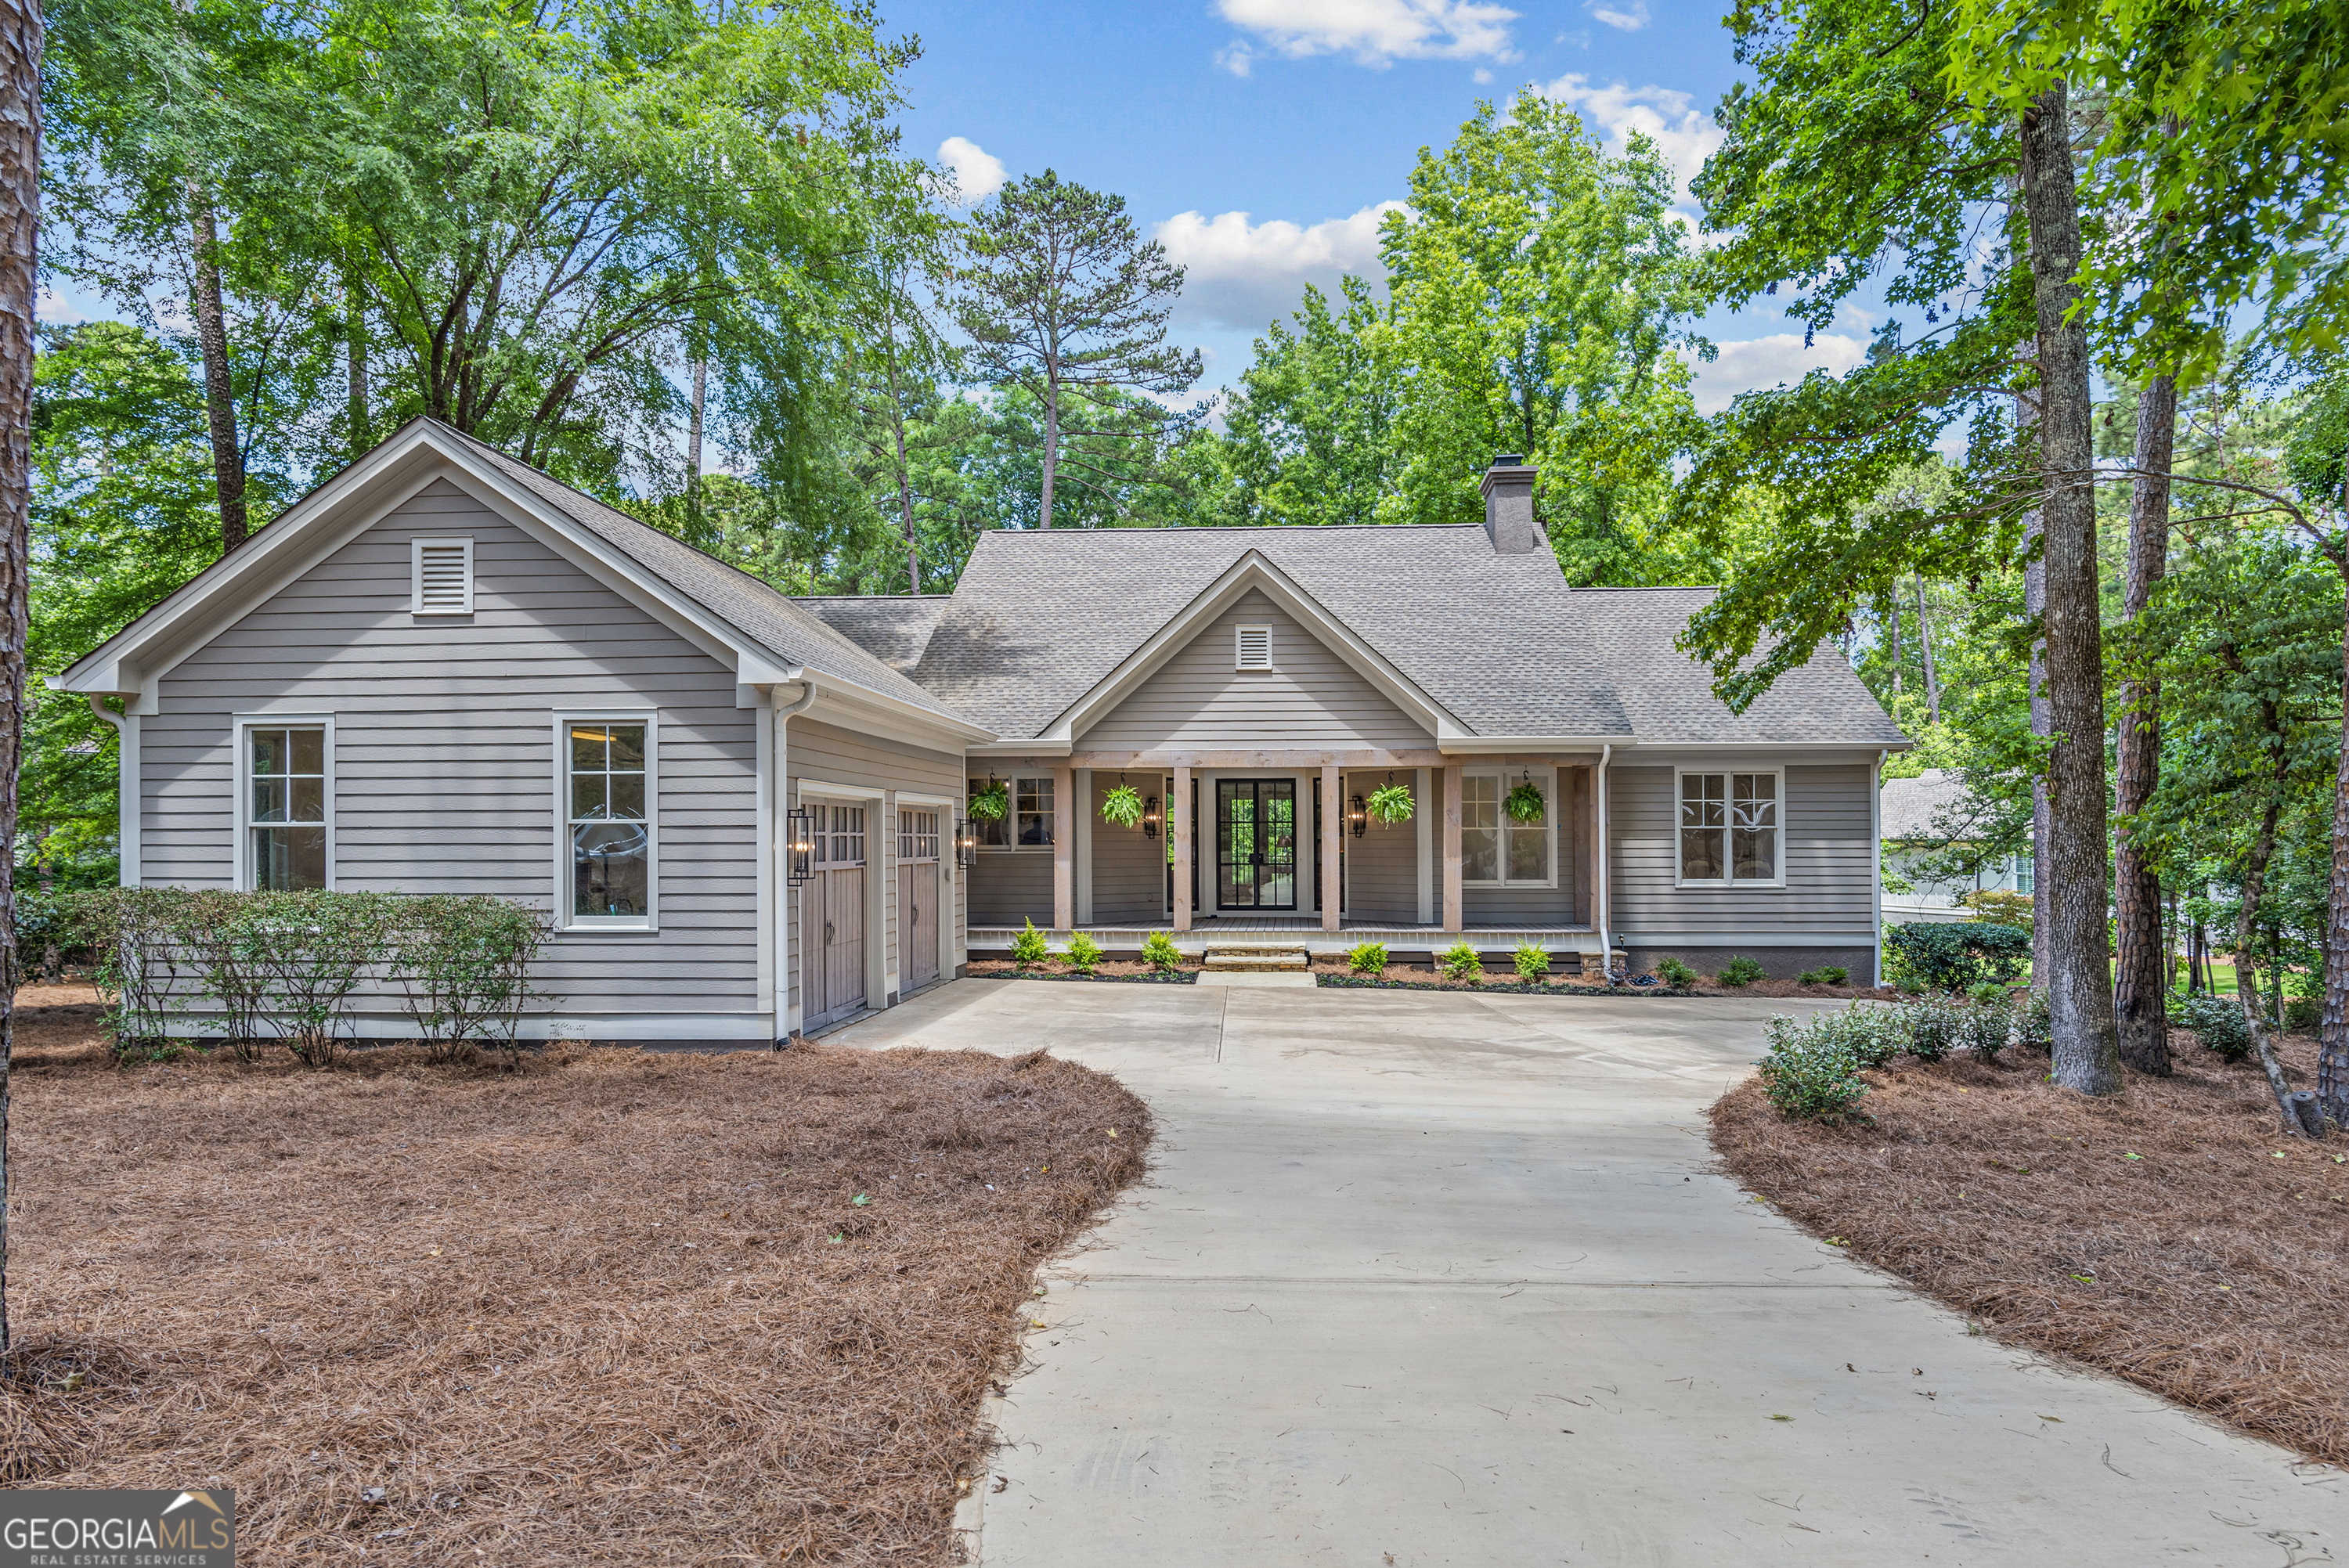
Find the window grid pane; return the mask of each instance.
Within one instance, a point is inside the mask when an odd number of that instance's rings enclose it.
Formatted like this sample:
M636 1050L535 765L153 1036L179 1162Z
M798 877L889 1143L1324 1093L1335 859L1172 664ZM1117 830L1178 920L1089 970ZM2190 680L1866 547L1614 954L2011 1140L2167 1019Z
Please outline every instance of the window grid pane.
M645 919L651 913L647 725L582 722L569 726L566 749L570 774L566 794L573 862L574 916L592 918Z
M1723 881L1729 878L1728 774L1691 774L1682 777L1680 810L1682 874L1683 882Z
M1053 781L1049 776L1018 779L1015 788L1018 820L1018 843L1022 846L1043 846L1053 844Z
M274 891L324 889L327 882L325 729L323 726L253 727L248 730L250 857L253 887Z

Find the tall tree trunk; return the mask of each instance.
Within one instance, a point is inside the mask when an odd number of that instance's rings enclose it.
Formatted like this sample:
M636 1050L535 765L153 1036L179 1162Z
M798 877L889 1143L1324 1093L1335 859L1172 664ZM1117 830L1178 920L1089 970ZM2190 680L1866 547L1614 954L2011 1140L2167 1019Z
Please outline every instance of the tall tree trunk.
M187 186L192 222L193 308L204 375L206 402L223 552L234 551L250 536L244 497L245 475L239 442L233 387L227 358L224 315L216 260L217 227L209 198L194 181Z
M2108 861L2098 560L2095 552L2089 353L2080 291L2073 281L2081 261L2081 238L2065 86L2058 80L2023 115L2021 160L2037 327L2040 449L2047 490L2042 506L2047 604L2044 624L2053 738L2048 771L2049 860L2040 876L2045 894L2037 923L2047 928L2054 1080L2061 1087L2094 1096L2118 1093L2124 1087L2113 1015L2106 913Z
M688 517L698 528L699 521L707 371L707 361L697 357L691 365L691 397L688 442L686 499Z
M1897 697L1903 693L1903 683L1900 600L1897 591L1886 594L1884 598L1884 623L1888 629L1892 675L1892 689Z
M2325 953L2325 980L2316 1094L2324 1114L2336 1124L2349 1129L2349 744L2344 744L2336 768L2331 840L2331 869ZM2349 624L2344 624L2344 713L2349 713ZM2334 553L2333 563L2349 582L2349 554ZM2349 476L2345 476L2342 502L2344 518L2349 518Z
M2046 573L2043 557L2044 515L2034 507L2022 520L2026 558L2023 574L2023 607L2026 620L2042 629L2032 637L2026 668L2028 719L2031 736L2041 743L2053 732L2052 709L2047 697L2044 618L2046 606ZM2048 946L2051 935L2041 894L2049 861L2048 799L2045 777L2034 771L2031 781L2032 816L2030 857L2033 870L2033 987L2045 989L2052 968ZM2018 397L2015 407L2016 425L2035 438L2037 417L2035 403ZM2025 359L2035 359L2035 346L2025 346L2022 352Z
M2117 948L2114 1013L2122 1059L2131 1069L2155 1076L2170 1076L2166 1002L2168 970L2159 876L2135 831L2125 825L2117 834L2115 875ZM2132 622L2144 614L2166 566L2177 394L2174 379L2164 375L2147 383L2139 395L2123 611ZM2117 745L2117 810L2125 820L2147 809L2158 781L2160 693L2158 680L2142 670L2124 685Z
M1045 401L1046 428L1044 445L1040 524L1047 531L1052 527L1057 467L1059 428L1059 383L1051 366L1048 366L1047 391Z
M43 17L37 0L0 0L0 1353L9 1348L11 1335L6 1305L7 1216L10 1196L7 1143L15 993L18 983L14 869L28 628L29 425L34 372L41 126L40 81Z
M347 398L348 456L353 461L373 445L371 436L370 395L367 338L362 292L355 277L347 276L345 306L347 360Z
M1937 726L1940 720L1939 707L1940 691L1934 662L1924 585L1920 573L1915 577L1915 589L1919 609L1919 635L1923 676L1928 698L1930 721Z

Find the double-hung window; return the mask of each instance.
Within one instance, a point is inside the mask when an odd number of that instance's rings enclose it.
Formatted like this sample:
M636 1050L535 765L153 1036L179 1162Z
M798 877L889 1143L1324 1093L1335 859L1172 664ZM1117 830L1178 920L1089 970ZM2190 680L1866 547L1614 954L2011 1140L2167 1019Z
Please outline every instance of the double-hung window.
M1006 789L1006 811L1001 818L993 820L970 819L978 845L985 848L1006 849L1049 847L1054 842L1054 781L1050 775L1015 777L1008 781L975 779L968 781L970 796L979 796L999 785Z
M567 867L562 896L566 925L581 927L650 928L654 919L657 885L656 826L657 778L654 721L647 715L570 718L559 722L561 839Z
M258 719L243 723L240 751L244 825L244 884L257 890L295 891L331 886L330 823L331 790L328 728L325 722Z
M1684 884L1775 884L1781 882L1781 775L1776 772L1691 772L1680 774L1678 850L1680 882Z
M1555 829L1557 817L1555 772L1547 770L1537 773L1520 769L1516 775L1502 771L1467 771L1462 778L1462 882L1493 886L1554 886ZM1511 797L1516 797L1517 811L1510 810Z

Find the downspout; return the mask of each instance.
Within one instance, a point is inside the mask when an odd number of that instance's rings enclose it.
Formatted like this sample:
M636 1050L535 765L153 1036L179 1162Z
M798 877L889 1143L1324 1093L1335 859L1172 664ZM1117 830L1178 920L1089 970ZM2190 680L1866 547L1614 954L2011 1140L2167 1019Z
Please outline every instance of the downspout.
M1889 752L1880 748L1872 769L1871 782L1872 902L1873 917L1872 965L1871 984L1873 988L1881 988L1883 982L1882 949L1884 939L1882 903L1880 799L1882 764Z
M89 693L87 699L93 714L114 729L118 737L118 825L119 883L124 886L137 886L140 875L137 827L140 804L140 779L136 777L137 759L131 753L126 714L118 715L104 705L109 694Z
M776 798L772 819L777 835L773 846L776 907L774 923L777 1045L794 1034L791 997L793 977L789 962L792 888L789 880L790 861L788 818L791 801L788 776L788 718L808 711L819 691L812 672L799 671L802 694L793 703L773 707L774 784Z
M1611 985L1613 977L1609 904L1611 898L1611 879L1609 872L1609 829L1608 770L1612 750L1611 743L1605 743L1596 772L1598 830L1594 858L1596 873L1596 896L1594 913L1601 939L1601 973Z

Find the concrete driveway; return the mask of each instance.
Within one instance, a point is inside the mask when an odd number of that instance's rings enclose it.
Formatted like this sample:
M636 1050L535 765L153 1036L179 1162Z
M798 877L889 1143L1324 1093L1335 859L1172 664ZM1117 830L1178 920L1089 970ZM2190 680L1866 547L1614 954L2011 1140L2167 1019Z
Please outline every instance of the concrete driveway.
M959 982L833 1037L843 1042L1019 1051L1040 1045L1116 1075L1153 1105L1162 1131L1153 1174L1072 1258L1051 1269L1029 1371L992 1413L1004 1438L976 1539L985 1568L1497 1564L2202 1564L2270 1568L2349 1559L2349 1482L2220 1429L2115 1380L2068 1372L1969 1332L1965 1322L1802 1235L1713 1171L1701 1110L1747 1069L1767 1014L1804 1004Z

